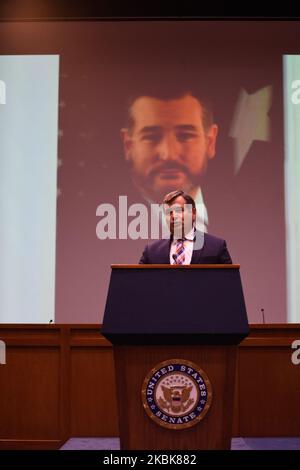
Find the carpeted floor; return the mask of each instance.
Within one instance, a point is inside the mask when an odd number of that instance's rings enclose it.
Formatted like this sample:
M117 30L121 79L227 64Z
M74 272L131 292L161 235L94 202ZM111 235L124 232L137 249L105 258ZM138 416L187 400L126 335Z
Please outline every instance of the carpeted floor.
M298 438L232 438L231 450L300 450L300 437ZM70 438L61 448L61 450L120 450L120 443L118 438L111 438Z

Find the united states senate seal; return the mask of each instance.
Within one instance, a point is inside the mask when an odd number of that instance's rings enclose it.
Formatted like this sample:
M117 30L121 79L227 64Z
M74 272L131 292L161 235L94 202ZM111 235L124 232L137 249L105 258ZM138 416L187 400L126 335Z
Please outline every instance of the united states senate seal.
M175 430L184 429L193 426L203 419L211 406L212 398L212 386L205 372L195 363L181 359L171 359L160 363L153 367L144 380L142 387L142 402L145 410L149 417L156 423L164 427Z

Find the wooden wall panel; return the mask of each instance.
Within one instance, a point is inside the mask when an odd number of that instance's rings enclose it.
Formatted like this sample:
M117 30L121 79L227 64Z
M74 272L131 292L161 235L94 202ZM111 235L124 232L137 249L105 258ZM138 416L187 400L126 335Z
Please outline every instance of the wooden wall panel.
M300 408L299 404L300 390L300 365L293 365L291 361L292 350L291 345L295 339L300 339L300 325L294 324L252 325L250 335L241 344L239 348L236 406L236 414L234 436L255 437L295 437L300 436Z
M1 382L1 401L4 406L1 408L0 439L56 439L59 433L59 353L54 347L40 350L36 348L13 347L8 349L7 358L7 364L3 370L3 376Z
M71 436L90 436L107 437L118 436L116 392L115 383L113 358L111 348L81 347L83 348L72 348L71 361Z
M70 379L70 401L71 405L70 416L70 434L73 436L80 436L109 437L118 436L117 412L115 376L112 347L110 343L100 334L100 329L99 325L82 325L70 327L70 349L71 363L70 368L71 372Z
M116 394L112 347L100 334L98 325L0 325L0 338L7 343L7 363L0 366L0 449L58 448L70 437L112 437L118 435ZM300 339L300 325L252 325L250 335L240 344L238 358L238 371L235 387L236 393L233 435L247 437L300 436L300 365L296 366L291 363L291 344L294 339Z
M239 435L253 437L300 436L300 366L296 366L291 363L291 347L265 347L245 348L240 349L239 387Z
M61 377L60 328L50 330L32 325L19 328L11 327L6 328L2 325L0 331L0 336L6 343L6 364L0 366L0 448L57 448L62 441L63 423L60 418Z

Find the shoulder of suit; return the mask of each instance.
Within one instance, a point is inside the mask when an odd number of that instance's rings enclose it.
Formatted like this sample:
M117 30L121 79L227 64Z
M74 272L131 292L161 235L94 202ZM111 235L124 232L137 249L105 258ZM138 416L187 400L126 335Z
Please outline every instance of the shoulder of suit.
M211 234L205 233L204 234L205 240L210 241L217 243L224 243L225 240L221 238Z
M147 244L147 248L150 249L154 249L159 248L162 244L171 242L170 241L169 237L168 239L161 239L150 242ZM211 242L220 244L221 243L223 244L225 240L212 234L204 233L204 238L208 243ZM203 233L200 234L203 235ZM199 233L201 232L196 232Z
M170 241L169 237L168 239L161 239L153 241L148 243L147 246L148 249L152 249L159 248L162 244L167 242L168 244Z

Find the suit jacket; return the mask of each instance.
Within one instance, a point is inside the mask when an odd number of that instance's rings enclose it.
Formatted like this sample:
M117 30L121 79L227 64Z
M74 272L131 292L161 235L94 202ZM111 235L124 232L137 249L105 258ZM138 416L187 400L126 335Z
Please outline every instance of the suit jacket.
M203 247L199 250L193 250L191 264L232 264L232 260L227 248L225 240L219 238L210 234L204 233L204 240ZM170 264L170 247L172 238L168 239L164 239L156 241L146 246L139 262L139 264ZM196 232L196 238L198 233L200 232Z

